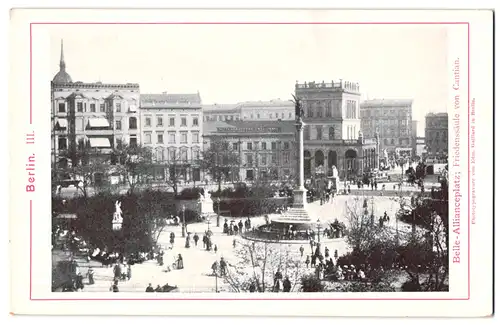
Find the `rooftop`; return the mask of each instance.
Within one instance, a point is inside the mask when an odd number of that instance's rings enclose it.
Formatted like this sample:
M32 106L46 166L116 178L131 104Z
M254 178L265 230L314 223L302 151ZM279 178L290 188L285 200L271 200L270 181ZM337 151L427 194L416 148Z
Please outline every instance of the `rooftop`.
M239 111L244 108L253 107L286 107L293 108L294 106L293 101L287 101L279 99L275 99L267 101L249 101L241 102L234 104L219 104L203 105L203 110L206 112L235 112Z
M446 117L446 118L448 117L448 113L444 112L439 112L441 113L430 113L426 114L426 117Z
M350 81L345 81L341 79L338 81L331 80L331 82L325 82L324 80L321 82L316 82L316 81L300 83L297 80L295 86L296 90L301 89L331 89L347 91L348 92L359 93L360 90L359 83Z
M361 107L376 107L385 106L389 107L394 106L405 106L412 105L413 101L413 99L371 99L365 101L360 104Z
M201 107L201 98L199 93L183 94L170 94L166 92L159 94L141 94L140 97L141 107L146 108L171 107L175 107L179 106L186 107L193 107L191 106Z

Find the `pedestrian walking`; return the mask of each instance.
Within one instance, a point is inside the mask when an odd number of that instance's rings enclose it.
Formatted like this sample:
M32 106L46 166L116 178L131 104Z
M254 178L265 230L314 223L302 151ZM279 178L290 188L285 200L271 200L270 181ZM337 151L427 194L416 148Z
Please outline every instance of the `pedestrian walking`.
M307 268L309 268L309 265L311 261L310 260L310 256L308 255L307 254L305 263Z
M217 260L212 264L212 268L211 266L213 273L213 275L217 275L217 271L219 267Z
M216 254L218 249L216 243L214 246L214 251Z
M199 237L197 233L195 233L193 237L193 238L195 245L196 247L197 245L197 243L199 239Z
M225 276L226 274L227 268L227 264L223 257L221 257L220 262L220 268L221 276Z
M303 257L304 252L304 248L302 244L299 249L301 257Z
M88 270L87 277L88 275L89 285L93 285L95 283L94 280L94 271L91 265Z
M130 280L132 275L131 266L129 263L127 266L127 279Z
M118 280L115 280L110 288L110 290L108 291L115 292L119 292L118 284Z

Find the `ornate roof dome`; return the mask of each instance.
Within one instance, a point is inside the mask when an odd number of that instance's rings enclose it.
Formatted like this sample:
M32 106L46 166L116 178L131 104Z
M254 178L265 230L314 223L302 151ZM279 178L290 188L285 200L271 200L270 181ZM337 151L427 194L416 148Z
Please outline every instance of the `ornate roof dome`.
M72 83L72 80L70 76L66 71L66 67L64 59L63 46L63 42L61 39L61 51L60 66L60 70L54 77L52 81L57 84Z
M54 76L53 81L54 83L58 84L71 83L72 81L72 80L69 74L65 71L60 71Z

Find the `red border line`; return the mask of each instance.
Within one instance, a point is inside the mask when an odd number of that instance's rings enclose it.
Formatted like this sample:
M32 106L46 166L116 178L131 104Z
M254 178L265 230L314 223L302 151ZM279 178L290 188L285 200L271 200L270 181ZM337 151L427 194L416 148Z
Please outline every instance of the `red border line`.
M234 25L439 25L448 24L452 25L461 24L468 24L468 22L390 22L230 22L232 21L224 22L192 22L180 21L178 22L55 22L33 22L32 25L79 25L83 24L102 25L229 25L227 24Z
M470 102L470 25L471 24L467 23L467 56L468 60L467 71L467 78L468 82L467 93L468 120L468 147L467 151L468 163L468 188L467 186L468 192L468 223L467 227L468 231L468 292L468 299L470 299L470 293L471 289L470 278L470 246L471 210L470 200L471 196L470 186L471 182L470 163Z
M274 300L355 300L365 301L374 300L403 300L414 301L418 300L439 301L453 301L470 300L470 291L471 286L470 281L470 192L469 188L470 184L470 22L56 22L31 22L30 27L30 123L32 125L32 58L33 54L32 47L32 25L84 25L88 24L97 25L467 25L467 60L468 64L467 69L468 73L467 77L468 83L467 103L468 109L468 170L468 260L468 293L467 298L422 298L418 297L412 298L311 298L204 298L65 298L32 298L32 270L33 266L32 259L33 246L32 239L32 219L33 213L32 200L30 200L30 286L29 296L30 301L136 301L142 300L146 301L155 300L185 300L194 301L215 300L228 301L235 300L240 301L263 300L261 301Z
M30 102L29 119L29 123L31 126L32 122L32 83L32 70L33 72L32 65L32 28L33 24L30 24Z
M32 246L33 248L32 241L32 217L33 213L32 204L32 200L29 201L30 215L30 282L30 288L29 292L30 296L30 300L35 300L33 299L32 298Z

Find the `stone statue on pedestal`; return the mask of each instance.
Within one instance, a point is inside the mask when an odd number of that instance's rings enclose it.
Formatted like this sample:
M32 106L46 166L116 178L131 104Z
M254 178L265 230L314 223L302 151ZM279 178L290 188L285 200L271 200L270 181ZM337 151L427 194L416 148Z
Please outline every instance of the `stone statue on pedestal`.
M114 231L115 230L121 230L123 222L122 212L121 207L121 202L117 201L115 203L115 211L113 215L112 226Z
M200 209L200 214L205 214L205 215L214 213L213 206L213 200L211 199L211 195L208 191L207 193L205 190L203 192L208 194L205 195L200 192L200 194L199 201L201 206Z

